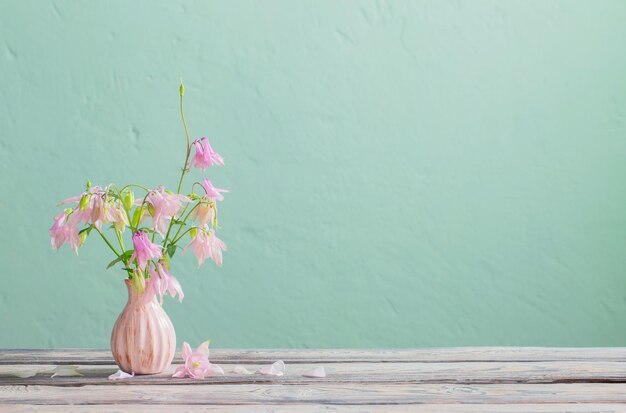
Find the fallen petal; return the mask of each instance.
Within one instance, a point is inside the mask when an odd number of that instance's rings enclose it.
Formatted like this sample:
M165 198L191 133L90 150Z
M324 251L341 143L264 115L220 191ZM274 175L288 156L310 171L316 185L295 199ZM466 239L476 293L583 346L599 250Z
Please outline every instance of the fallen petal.
M250 375L254 374L254 372L253 371L249 371L246 367L237 365L233 369L233 373L237 374Z
M52 369L52 374L51 378L58 377L71 377L84 376L76 370L80 367L79 366L73 365L63 365L61 366L57 366L53 371Z
M258 369L257 373L265 375L278 376L283 376L285 368L284 362L281 360L278 361L269 366L264 366Z
M303 373L303 377L321 378L327 377L326 376L325 370L323 366L321 366L309 371Z
M134 372L133 372L130 374L127 373L120 370L119 370L108 377L109 380L117 380L126 379L134 377Z
M11 373L10 374L16 377L21 378L25 378L32 377L36 375L37 375L38 371L34 370L26 370L22 371L18 371Z
M218 365L209 363L209 365L205 374L205 375L210 376L220 375L224 375L224 370Z

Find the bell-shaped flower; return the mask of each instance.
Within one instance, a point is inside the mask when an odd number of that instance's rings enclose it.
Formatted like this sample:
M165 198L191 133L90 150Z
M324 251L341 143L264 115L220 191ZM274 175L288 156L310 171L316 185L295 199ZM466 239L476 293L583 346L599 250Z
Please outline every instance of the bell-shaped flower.
M215 165L213 164L223 166L224 162L223 158L216 152L213 149L210 145L209 141L205 136L199 140L194 141L193 143L196 149L196 152L192 161L194 167L202 169L203 171L208 167Z
M172 377L180 378L189 377L195 379L203 379L208 376L223 375L224 373L223 369L219 366L209 362L209 341L204 341L194 352L187 342L183 342L182 357L184 361L184 365L178 367Z
M163 301L163 296L168 292L172 298L178 294L179 302L182 302L184 295L182 288L178 280L169 273L164 262L160 261L155 264L155 268L149 267L148 271L150 278L147 284L145 300L150 301L155 294L159 294L161 305Z
M104 208L105 214L105 218L104 222L112 223L115 229L119 232L123 232L126 226L129 226L128 216L122 205L118 201L114 201L104 206L106 207Z
M134 246L134 251L129 260L130 264L136 259L138 268L143 270L146 268L147 262L153 259L162 259L162 252L160 247L150 241L146 233L142 231L137 231L133 234L132 239Z
M227 246L223 241L216 237L214 231L209 231L202 229L200 229L190 243L185 247L184 251L191 247L194 254L198 259L198 267L202 265L207 258L211 258L218 266L222 266L222 251L227 251Z
M51 244L54 249L60 248L64 243L68 243L76 253L82 242L79 232L78 223L75 216L73 216L74 212L70 216L64 211L54 217L54 224L50 227L49 232L51 239Z
M222 192L229 192L229 191L225 189L221 189L213 186L210 180L204 177L202 185L206 192L206 196L210 198L211 200L216 201L221 201L225 198L224 197L221 193Z
M199 222L199 226L204 227L215 219L215 203L207 197L204 197L197 206L193 209L192 216L195 219Z
M191 202L191 199L183 195L168 193L163 186L160 186L149 192L146 198L146 202L152 206L152 219L153 227L161 236L165 236L171 219L176 216L183 207L183 202Z

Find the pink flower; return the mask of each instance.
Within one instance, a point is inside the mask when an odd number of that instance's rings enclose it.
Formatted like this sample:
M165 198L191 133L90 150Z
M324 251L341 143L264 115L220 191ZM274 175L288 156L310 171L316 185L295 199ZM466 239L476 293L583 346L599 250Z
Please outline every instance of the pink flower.
M196 235L184 250L187 250L190 246L198 259L198 267L202 265L206 258L210 257L218 266L222 266L222 251L226 251L227 247L223 241L216 237L214 232L212 230L208 236L205 230L200 229Z
M182 354L185 364L178 367L172 377L180 378L189 377L195 379L203 379L207 376L221 375L225 374L222 368L209 362L209 341L205 341L193 352L190 346L187 342L183 342Z
M227 190L214 187L209 179L205 178L204 177L202 185L204 188L206 192L206 196L210 198L210 199L214 201L216 200L221 201L225 198L224 197L221 193L222 192L230 192Z
M142 231L138 231L133 234L132 239L134 246L134 251L129 260L131 264L136 257L138 267L144 270L149 260L162 258L161 248L157 245L151 242L145 232Z
M209 221L213 221L215 218L215 206L214 202L205 197L195 208L192 213L193 218L197 220L201 227L205 227Z
M224 164L223 158L216 152L211 148L209 141L205 136L199 140L193 142L196 148L196 152L193 161L193 166L202 169L203 171L207 168L215 164L218 165L223 166Z
M121 204L118 202L113 202L104 206L104 222L112 223L115 229L120 232L123 232L126 226L129 226L129 223L127 215Z
M161 236L165 236L167 230L171 219L183 208L183 202L190 202L191 200L186 196L178 194L171 194L165 191L164 186L160 186L150 192L146 198L146 202L153 206L153 210L152 219L153 227Z
M78 196L68 198L62 201L61 204L74 204L74 214L76 223L83 222L94 225L96 228L101 229L103 224L112 223L118 231L123 231L124 227L129 225L127 216L119 200L107 196L108 188L103 188L95 186Z
M154 295L158 294L160 297L160 301L162 305L164 293L169 292L170 296L175 297L178 293L179 302L182 302L184 295L180 284L177 279L170 274L163 262L160 261L155 264L155 269L151 268L147 268L150 276L146 289L145 301L150 301Z
M82 242L77 224L76 217L72 215L68 216L67 212L63 211L54 217L54 222L49 231L52 247L56 249L60 248L66 241L76 253Z

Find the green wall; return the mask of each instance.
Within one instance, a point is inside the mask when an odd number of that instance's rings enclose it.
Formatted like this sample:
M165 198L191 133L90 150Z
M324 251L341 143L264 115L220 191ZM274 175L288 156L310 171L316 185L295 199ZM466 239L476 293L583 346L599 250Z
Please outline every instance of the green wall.
M229 245L223 269L196 266L192 254L178 256L173 269L187 293L182 305L168 297L165 305L181 340L197 343L210 336L215 347L386 347L496 345L611 346L626 343L626 1L248 1L196 2L3 0L0 9L0 347L107 347L112 325L126 301L121 272L104 268L112 258L97 237L91 237L77 258L67 246L52 252L47 232L60 199L79 193L87 181L176 185L185 143L178 111L178 80L185 78L187 116L193 137L207 136L226 160L226 167L206 170L216 185L231 189L221 207L221 236Z

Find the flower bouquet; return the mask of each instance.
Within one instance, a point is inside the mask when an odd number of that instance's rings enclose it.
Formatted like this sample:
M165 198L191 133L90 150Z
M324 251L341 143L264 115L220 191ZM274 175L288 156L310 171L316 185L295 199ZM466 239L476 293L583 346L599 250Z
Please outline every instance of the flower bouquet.
M190 248L197 258L199 267L208 257L218 266L222 266L222 253L227 247L215 234L218 230L217 203L225 198L222 193L229 191L215 187L208 178L192 183L190 192L182 193L183 181L191 166L204 170L215 165L224 166L224 160L211 146L206 136L191 142L183 110L184 85L180 84L180 110L186 137L186 154L176 193L161 186L151 189L138 184L93 186L88 181L85 192L60 202L69 207L54 217L54 222L49 231L53 248L58 249L66 242L76 253L92 233L97 233L115 256L107 268L119 265L127 276L125 281L129 296L127 304L117 320L112 332L111 347L115 360L123 371L144 374L161 372L171 364L176 347L176 337L171 321L161 306L164 295L168 294L182 301L184 296L180 283L170 272L171 261L178 249L186 250ZM124 243L124 233L127 226L132 234L132 247ZM186 247L180 247L187 235L192 238Z

